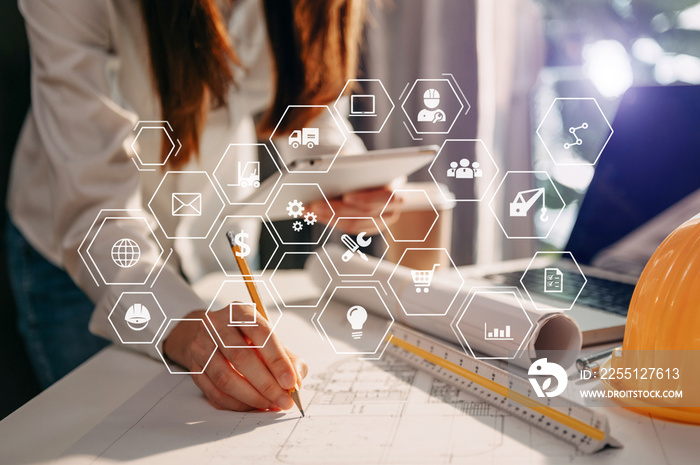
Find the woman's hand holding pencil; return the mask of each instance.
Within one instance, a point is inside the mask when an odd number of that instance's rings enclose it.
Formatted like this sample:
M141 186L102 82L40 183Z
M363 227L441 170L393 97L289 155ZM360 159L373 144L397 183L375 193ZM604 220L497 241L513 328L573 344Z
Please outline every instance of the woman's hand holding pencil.
M280 410L293 408L294 404L289 392L301 383L301 379L307 375L308 367L304 361L283 346L272 330L266 319L257 315L255 326L228 326L230 308L208 313L212 323L217 329L226 328L226 341L239 341L235 345L259 346L264 348L217 348L204 373L200 375L191 375L195 383L203 392L211 404L216 408L243 411L258 409ZM164 343L164 352L170 359L191 371L200 371L205 365L215 346L210 336L201 324L188 324L181 322L173 330ZM251 321L254 317L255 307L250 305L234 305L233 310L240 314L241 321ZM206 319L203 311L194 311L185 318Z

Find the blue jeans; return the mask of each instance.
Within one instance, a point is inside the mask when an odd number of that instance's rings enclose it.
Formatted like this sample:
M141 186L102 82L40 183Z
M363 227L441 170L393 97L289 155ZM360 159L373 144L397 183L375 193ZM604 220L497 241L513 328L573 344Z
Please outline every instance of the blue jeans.
M36 375L44 389L72 370L107 345L107 341L91 334L88 330L88 324L94 305L90 300L75 284L66 272L50 263L32 247L8 218L6 234L6 243L11 284L18 310L18 326Z

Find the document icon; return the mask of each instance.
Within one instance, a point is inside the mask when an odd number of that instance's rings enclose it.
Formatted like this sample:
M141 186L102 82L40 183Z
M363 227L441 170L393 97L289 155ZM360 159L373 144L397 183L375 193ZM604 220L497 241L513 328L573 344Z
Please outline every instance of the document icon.
M563 292L563 274L559 268L544 268L544 292L554 292L559 293Z
M172 216L202 216L202 193L172 193Z

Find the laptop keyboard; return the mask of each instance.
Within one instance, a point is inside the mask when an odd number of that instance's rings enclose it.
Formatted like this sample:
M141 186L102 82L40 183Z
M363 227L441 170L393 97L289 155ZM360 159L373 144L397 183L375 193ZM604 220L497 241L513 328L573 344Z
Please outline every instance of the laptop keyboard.
M619 315L626 316L635 285L594 277L587 277L587 283L575 303L614 313ZM569 271L563 269L563 289L562 293L544 292L544 268L530 270L525 276L523 283L531 293L572 302L584 281L580 274ZM520 279L524 273L521 271L498 274L493 274L485 276L489 280L505 285L521 287Z

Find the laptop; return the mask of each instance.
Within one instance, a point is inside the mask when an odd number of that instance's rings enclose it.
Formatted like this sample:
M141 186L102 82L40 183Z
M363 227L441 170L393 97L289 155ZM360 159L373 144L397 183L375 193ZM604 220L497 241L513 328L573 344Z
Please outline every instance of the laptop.
M375 96L370 94L366 95L351 95L351 101L350 116L376 116L375 107Z
M658 217L663 220L669 217L663 213L694 194L696 199L700 190L700 129L700 86L632 87L623 97L613 123L613 135L597 162L594 175L581 204L565 250L570 251L586 277L587 282L569 313L581 327L584 346L622 340L627 311L642 266L620 266L619 261L599 260L600 256ZM503 262L489 269L481 277L493 284L521 287L521 277L532 298L542 306L561 307L563 301L571 302L581 287L582 279L575 265L565 254L556 261L537 260L522 277L529 260ZM648 250L635 250L639 256L649 257L667 234L681 224L673 220L665 224L661 221L661 231L655 226L657 239L637 242ZM700 210L688 215L687 220Z

